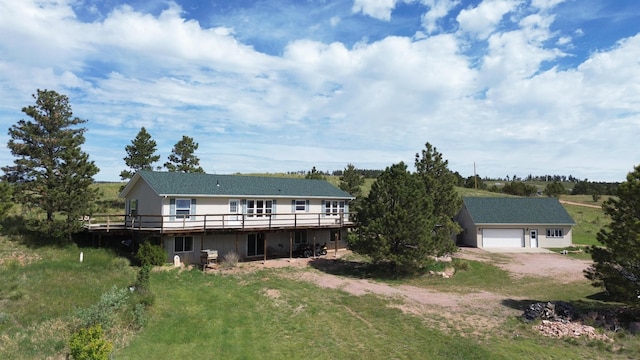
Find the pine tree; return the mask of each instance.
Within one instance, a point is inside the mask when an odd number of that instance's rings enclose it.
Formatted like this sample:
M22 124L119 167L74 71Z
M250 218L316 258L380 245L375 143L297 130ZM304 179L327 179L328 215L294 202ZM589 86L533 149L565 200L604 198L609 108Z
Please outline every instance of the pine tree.
M36 221L33 229L57 240L69 240L72 233L80 229L81 224L79 218L92 212L92 205L98 196L98 190L93 185L93 177L99 170L93 161L89 161L89 156L81 150L86 129L76 127L87 121L73 116L67 96L61 95L54 91L37 90L36 103L21 110L33 120L21 120L9 129L10 140L7 145L15 159L14 165L1 168L5 173L4 179L15 184L14 192L16 201L28 208L41 209L46 215L44 221ZM61 214L62 222L55 216Z
M627 175L626 181L618 185L617 197L611 197L603 205L604 213L611 217L611 222L597 234L597 239L604 246L593 246L589 248L594 263L585 273L586 277L591 280L593 285L598 287L603 286L614 299L633 304L640 304L640 286L640 165Z
M325 177L322 173L322 172L317 171L316 167L314 165L312 169L312 170L305 175L305 179L325 180L327 179Z
M179 142L175 144L171 154L167 157L169 161L164 164L164 166L168 171L173 172L196 173L204 173L204 170L199 165L199 158L194 154L200 145L194 141L193 138L184 135Z
M380 174L372 186L370 193L363 201L358 216L358 235L351 238L351 247L356 252L370 256L375 263L390 263L396 271L407 273L419 272L429 260L429 256L434 253L433 242L435 219L433 215L433 204L427 194L420 178L407 171L407 167L403 162L393 165Z
M157 162L160 158L160 155L155 155L157 143L152 139L150 134L146 131L145 127L142 127L135 138L131 143L131 145L127 145L125 148L127 155L124 159L125 163L131 170L123 170L120 175L121 179L124 180L131 179L136 172L142 170L153 170L153 163Z
M351 219L354 219L357 215L357 211L361 203L362 199L362 190L361 188L365 181L363 175L362 177L353 164L348 164L344 170L342 176L340 177L340 181L339 185L340 189L352 195L355 199L351 201L349 206Z
M454 218L460 210L462 205L462 200L455 188L457 181L456 177L448 168L448 161L443 159L442 154L437 151L437 149L427 142L421 154L416 154L415 159L416 172L421 179L428 195L433 200L433 214L436 219L436 230L435 245L436 255L442 255L456 250L455 242L451 238L461 231L460 227L454 220Z

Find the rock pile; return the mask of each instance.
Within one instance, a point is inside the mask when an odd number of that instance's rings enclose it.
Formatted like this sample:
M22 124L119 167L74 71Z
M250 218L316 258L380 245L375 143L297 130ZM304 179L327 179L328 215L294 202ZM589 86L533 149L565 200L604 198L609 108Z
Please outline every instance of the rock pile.
M545 303L541 302L531 304L524 312L522 316L525 322L531 322L541 318L543 322L533 327L545 336L554 337L587 337L588 339L597 340L610 341L611 339L605 335L597 333L594 327L583 324L575 308L569 303L559 301L557 302L549 302Z
M584 337L593 340L613 341L606 335L597 333L594 327L575 322L571 322L542 320L540 324L534 327L534 329L538 330L542 335L550 337L571 337L575 338Z
M572 305L565 302L560 301L556 302L550 302L544 303L540 302L531 304L524 312L523 319L527 322L531 322L538 319L558 321L570 321L575 319L577 313Z

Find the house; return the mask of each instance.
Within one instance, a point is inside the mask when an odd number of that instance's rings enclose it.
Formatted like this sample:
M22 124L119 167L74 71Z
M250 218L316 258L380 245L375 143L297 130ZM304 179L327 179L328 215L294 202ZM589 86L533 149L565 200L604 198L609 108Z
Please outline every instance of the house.
M459 236L459 242L465 245L481 248L500 247L537 248L560 248L572 245L572 227L575 222L556 198L487 197L463 197L463 206L456 219L464 231Z
M125 199L125 215L94 221L85 226L91 232L129 231L136 240L150 239L166 248L168 262L177 254L184 263L199 263L203 250L215 250L220 257L229 252L235 252L241 260L265 259L269 256L290 256L301 244L326 243L329 249L346 248L346 230L353 225L349 218L349 202L354 197L326 181L277 177L225 175L167 172L139 171L122 190L120 197Z

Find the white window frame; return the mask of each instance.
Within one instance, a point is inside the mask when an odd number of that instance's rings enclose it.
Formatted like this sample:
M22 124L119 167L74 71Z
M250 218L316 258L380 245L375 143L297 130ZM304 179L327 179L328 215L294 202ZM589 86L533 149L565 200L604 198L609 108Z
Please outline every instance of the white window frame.
M549 238L563 238L564 236L564 230L561 228L547 228L546 231L546 237Z
M296 199L294 203L294 208L295 212L306 212L307 210L307 200L304 200Z
M338 216L344 213L345 211L346 206L346 202L343 200L325 200L325 216Z
M273 200L269 199L247 199L246 204L246 211L247 217L259 217L270 216L273 212Z
M192 203L191 199L181 198L176 198L175 201L175 217L178 219L190 219L191 217L191 211ZM189 207L180 206L179 208L179 202L187 202L188 206Z
M193 252L194 250L193 236L177 236L175 237L174 238L174 253L186 253ZM180 241L182 246L181 245L182 250L178 250L177 244L179 240ZM186 246L188 244L191 246ZM186 248L190 247L190 249Z

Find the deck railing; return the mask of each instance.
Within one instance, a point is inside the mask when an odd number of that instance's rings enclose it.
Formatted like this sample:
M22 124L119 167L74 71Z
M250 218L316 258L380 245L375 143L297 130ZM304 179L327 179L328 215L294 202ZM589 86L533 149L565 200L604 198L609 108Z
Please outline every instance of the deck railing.
M161 233L180 230L191 231L240 230L254 230L287 228L340 227L352 225L348 213L341 212L339 213L296 213L274 214L218 214L174 215L146 215L142 214L128 215L97 214L84 220L84 229L99 231L121 230L126 229L143 231L153 231Z

